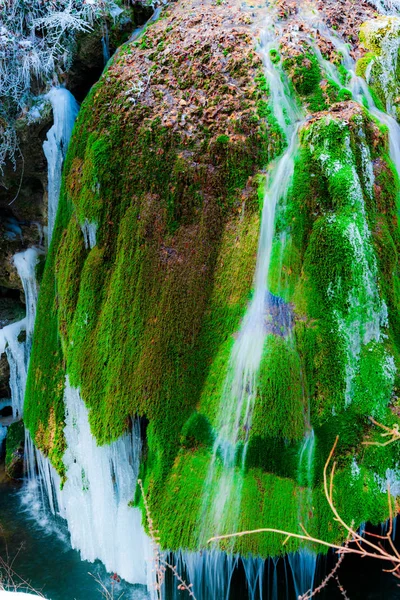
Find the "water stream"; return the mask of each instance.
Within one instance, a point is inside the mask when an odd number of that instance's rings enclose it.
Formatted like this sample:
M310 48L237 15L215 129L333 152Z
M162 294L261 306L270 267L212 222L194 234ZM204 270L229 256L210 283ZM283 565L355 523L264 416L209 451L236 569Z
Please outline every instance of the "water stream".
M252 300L249 305L231 354L217 418L217 436L214 444L212 457L204 488L201 542L211 530L215 534L234 528L238 518L240 508L242 477L240 469L236 469L238 450L242 448L241 464L243 468L246 455L248 436L251 427L254 404L257 393L257 377L267 337L266 316L270 309L269 304L273 298L268 289L268 276L275 230L275 213L279 202L285 199L294 170L294 160L299 146L298 135L303 115L291 93L287 80L282 70L274 65L269 52L276 46L277 38L273 27L268 20L260 38L260 52L263 59L265 76L270 92L270 99L274 114L286 144L286 150L268 168L262 213Z

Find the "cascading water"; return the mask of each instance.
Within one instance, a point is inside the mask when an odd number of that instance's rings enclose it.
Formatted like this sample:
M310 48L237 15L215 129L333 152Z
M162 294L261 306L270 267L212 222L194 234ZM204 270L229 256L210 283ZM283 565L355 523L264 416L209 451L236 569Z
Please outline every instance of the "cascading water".
M248 308L232 351L217 418L217 436L214 444L213 453L203 495L202 538L211 530L214 534L223 530L227 525L225 510L229 503L230 527L234 527L240 507L241 489L242 478L235 468L239 443L243 443L242 464L244 464L255 399L257 391L257 377L267 335L265 322L270 306L271 296L268 289L268 276L275 226L275 214L278 203L287 195L294 168L294 160L298 147L298 131L301 123L302 115L295 101L291 96L288 84L281 70L272 63L270 51L276 43L275 33L267 27L261 35L261 51L265 67L265 75L269 86L274 114L287 144L286 151L269 167L263 206L255 275L253 297ZM210 513L210 498L213 489L218 491L212 500ZM222 469L218 468L218 458L222 460Z
M26 317L19 322L10 324L0 330L0 355L5 351L10 367L11 404L14 418L20 418L23 413L23 405L33 332L38 294L35 269L41 252L38 248L30 248L25 251L15 255L13 261L21 280L25 294L26 308Z
M299 457L298 475L299 485L304 487L311 488L313 484L313 470L315 450L315 436L313 428L311 431L306 434L301 447Z
M28 434L26 440L26 454L29 480L25 497L41 509L47 503L52 514L67 521L73 547L79 549L83 558L92 561L99 557L109 570L117 572L128 581L152 585L152 577L146 560L150 560L151 548L141 526L141 513L130 505L137 478L140 449L140 437L137 421L133 425L133 430L109 446L99 447L91 435L87 409L77 390L71 387L67 379L64 396L66 415L65 436L68 448L63 458L67 479L61 491L60 479L48 460L35 448ZM268 335L265 321L275 299L267 288L277 205L285 198L292 177L302 115L293 99L281 70L272 64L269 51L277 45L266 30L262 37L262 51L274 115L287 142L286 151L271 166L267 175L253 296L233 349L217 418L218 433L204 491L203 536L225 531L227 524L232 527L240 509L242 475L257 388L257 375ZM211 552L179 553L175 558L178 570L185 572L199 598L228 598L233 573L240 560L245 572L250 600L262 598L268 568L268 598L278 598L277 561L254 557L243 558L213 550ZM49 243L53 231L61 179L61 170L78 105L64 88L54 88L49 95L54 111L54 124L44 145L49 164ZM391 154L396 166L400 168L400 128L392 117L378 111L374 105L366 83L355 75L354 63L346 46L340 48L347 68L351 75L350 86L355 100L367 102L370 111L389 127ZM308 491L301 501L310 505L315 449L315 438L309 413L306 419L306 434L298 454L298 484ZM288 563L292 571L296 596L313 587L316 556L306 549L289 556ZM16 354L21 344L17 339L24 327L27 332L26 348L33 331L35 302L27 298L34 298L37 290L24 284L27 301L27 318L10 330L11 339L17 340L14 363L18 365L26 362L26 349L23 357ZM368 328L362 341L380 338L381 312L371 308ZM96 246L96 224L87 221L81 226L86 249ZM22 389L22 395L15 404L22 413L24 383L22 375L15 375L17 393ZM366 290L375 276L369 264L364 264ZM351 332L353 343L352 350L356 353L362 337L356 328ZM372 188L373 180L370 156L365 154L365 166ZM337 82L338 77L334 68L319 56L324 67ZM357 232L352 229L349 233L354 240ZM13 348L7 339L3 346ZM332 33L338 48L341 43ZM354 374L349 371L349 382Z
M63 87L54 87L48 92L47 97L50 101L53 109L53 115L54 123L47 135L47 138L43 144L43 148L48 164L48 223L47 230L48 246L50 243L55 223L61 184L62 165L64 161L75 120L79 110L79 106L72 94Z
M365 200L359 176L353 167L353 182L349 195L355 220L346 227L346 235L355 258L354 268L361 271L361 287L354 288L348 297L347 308L335 311L336 326L345 344L347 357L346 368L345 406L351 405L356 384L356 377L362 346L373 342L382 344L382 334L388 324L387 304L381 299L377 281L377 264L371 241L371 234L366 217ZM307 9L303 7L301 11L301 17L306 25L314 29L322 39L328 40L342 57L342 63L348 74L348 86L355 101L366 105L372 114L388 127L391 157L398 171L400 166L400 127L393 117L378 110L375 105L365 81L356 75L355 63L350 54L349 47L324 24L317 11L312 7ZM332 151L327 140L325 142L326 152L322 153L318 158L322 170L328 177L346 169L346 165L352 163L352 153L348 135L341 156L337 156L333 167L329 162L329 156ZM360 125L359 134L361 142L361 159L366 191L373 198L374 173L372 160L362 127ZM310 39L310 43L323 71L341 88L341 79L335 66L323 58L315 39ZM393 379L395 370L393 357L385 353L381 368L389 378ZM335 295L334 284L329 294ZM363 305L362 319L359 309ZM337 215L333 214L330 218L335 220Z
M66 469L66 481L61 489L60 477L45 457L33 445L27 433L26 455L28 478L25 500L26 505L34 505L42 515L46 504L54 516L59 516L66 520L70 534L72 547L80 551L82 559L92 562L100 558L108 571L115 572L127 582L146 585L153 590L152 565L152 548L141 524L142 516L140 509L131 506L138 476L141 445L139 421L135 421L131 432L126 434L110 445L98 446L90 431L88 412L78 390L71 387L67 378L64 395L65 409L65 435L67 447L63 459Z
M356 64L350 53L349 46L334 33L320 20L315 21L315 15L312 19L311 25L317 29L321 36L330 41L342 57L342 63L349 75L349 80L347 84L351 92L354 99L362 105L366 104L369 111L382 123L388 127L389 137L390 154L398 173L400 173L400 126L394 117L381 111L377 108L370 92L366 81L361 77L356 75ZM323 67L329 66L329 75L338 85L342 85L337 71L333 65L327 61L322 62Z
M377 9L380 13L385 14L398 14L400 11L400 0L368 0L369 3Z

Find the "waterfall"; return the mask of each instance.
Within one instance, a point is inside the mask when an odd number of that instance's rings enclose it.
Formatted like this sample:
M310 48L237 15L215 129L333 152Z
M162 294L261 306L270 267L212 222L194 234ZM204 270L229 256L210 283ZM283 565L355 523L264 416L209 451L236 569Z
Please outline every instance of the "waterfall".
M369 111L382 123L388 127L389 137L390 156L396 167L398 173L400 173L400 126L392 115L384 113L377 108L370 92L366 81L361 77L356 75L356 64L350 53L348 45L335 34L331 32L325 24L320 21L314 25L320 34L331 42L335 48L342 56L342 64L349 73L350 77L348 86L354 99L362 105L366 102ZM334 66L331 64L329 74L335 82L341 86L340 78Z
M387 15L394 14L398 14L400 11L400 0L367 0L373 6L380 12Z
M306 548L303 548L295 553L288 554L288 560L292 574L295 593L295 598L298 598L306 592L313 589L317 559L317 555Z
M141 444L139 421L134 421L132 431L107 446L98 446L91 433L87 409L77 389L71 387L67 377L64 394L65 410L65 435L67 446L63 459L66 469L66 480L62 488L60 478L48 460L33 445L27 433L26 455L28 476L27 487L27 496L30 503L34 497L42 512L46 503L52 515L63 518L67 523L72 547L80 551L82 559L91 562L100 559L108 571L116 573L128 582L145 585L152 589L153 579L151 570L152 552L150 541L142 528L142 512L131 505L135 491L139 467Z
M289 553L284 557L272 557L265 560L259 557L251 556L244 557L215 550L204 552L175 552L169 558L169 562L176 566L177 571L187 584L192 584L197 600L208 600L212 599L229 600L233 590L235 597L239 597L239 591L235 589L234 576L236 572L245 575L242 579L243 588L241 598L245 600L262 600L266 598L273 600L297 598L309 590L313 589L317 564L317 555L305 547L296 553ZM169 573L163 591L163 600L179 600L181 596L175 580ZM285 586L281 588L278 582L282 580L284 575ZM293 597L290 590L294 592Z
M314 429L307 433L304 439L300 450L298 468L298 473L299 485L309 487L307 488L312 488L313 480L313 467L315 451L315 440Z
M63 87L54 87L48 92L47 97L52 104L54 123L47 135L47 139L43 142L43 149L48 165L48 226L47 230L48 244L50 243L55 223L61 184L62 168L75 120L79 110L79 106L71 93Z
M3 448L5 439L7 435L7 427L2 425L0 425L0 459L3 455Z
M106 65L110 58L110 47L109 32L108 28L107 23L105 20L102 25L103 29L103 34L101 39L104 65Z
M265 570L265 561L258 557L244 557L242 560L249 592L249 600L256 600L256 598L263 599L263 582Z
M362 346L372 342L383 343L383 331L388 325L388 313L386 303L381 299L377 282L378 274L377 262L371 241L372 237L366 216L365 203L362 185L357 171L353 167L353 184L349 194L354 214L354 222L349 224L346 229L346 236L355 259L353 267L361 272L362 285L349 292L347 306L340 310L335 310L334 315L338 331L345 344L347 358L346 363L345 407L349 405L353 399ZM325 25L316 11L303 9L302 17L307 25L315 29L319 36L329 41L342 57L342 63L349 75L348 86L355 101L362 105L366 104L370 112L388 127L391 157L399 173L400 167L400 127L393 117L378 110L374 103L366 82L355 74L356 66L347 44L342 40ZM359 130L362 169L367 195L373 198L374 175L372 159L362 126ZM316 42L310 40L314 52L322 68L337 85L343 87L336 67L323 58ZM353 157L348 134L342 156L337 158L334 169L336 173L353 162ZM395 368L393 357L385 352L381 364L382 371L388 380L394 380ZM331 149L326 141L326 152L317 157L323 172L328 176L332 175L328 160ZM359 305L363 305L363 315L360 319ZM333 214L330 218L335 221L337 215ZM335 283L330 291L333 296Z
M23 403L31 348L38 294L35 269L41 251L36 248L30 248L25 251L15 255L13 261L21 280L25 294L26 308L26 317L19 322L8 325L0 330L0 355L5 352L10 366L10 376L11 404L14 418L20 418L23 413Z
M265 68L265 75L269 86L273 111L287 144L286 150L268 169L265 195L263 205L252 300L249 305L231 354L217 417L217 435L213 449L213 454L205 484L203 499L201 543L204 542L211 526L214 535L227 527L226 515L228 504L231 515L230 527L234 526L239 514L240 506L242 478L235 467L239 445L243 444L242 464L244 464L255 399L257 392L257 376L267 336L266 316L271 308L273 297L269 292L267 283L275 228L275 214L278 203L286 197L293 173L295 156L299 145L298 136L302 115L295 101L291 95L288 83L281 69L273 64L269 53L276 43L275 33L266 27L261 36L261 52ZM218 472L218 462L221 458L222 464L222 473Z

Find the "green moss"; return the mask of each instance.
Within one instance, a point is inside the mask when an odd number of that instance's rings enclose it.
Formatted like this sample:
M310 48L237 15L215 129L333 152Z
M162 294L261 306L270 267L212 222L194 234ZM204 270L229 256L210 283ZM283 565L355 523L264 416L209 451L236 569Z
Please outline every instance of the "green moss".
M8 427L6 441L6 456L5 461L6 471L11 467L12 463L15 458L15 454L19 454L21 456L23 451L24 445L25 433L24 424L22 420L13 423Z
M260 367L258 385L259 394L256 401L252 423L251 435L269 438L278 437L289 441L301 439L304 433L304 416L306 399L303 398L301 366L295 347L283 337L269 335L266 339L263 357Z
M283 66L291 81L297 94L311 112L316 112L325 110L332 104L346 100L351 99L351 93L347 90L342 88L335 82L322 70L317 57L311 48L306 47L304 53L288 58L283 61Z
M205 416L198 413L194 413L189 418L182 429L181 442L182 447L187 448L196 448L200 446L211 447L214 440L214 437L212 429L208 420Z
M130 102L118 60L129 73L129 63L122 51L82 106L66 161L57 223L42 280L25 406L26 424L37 444L63 476L63 391L65 376L79 389L89 411L90 428L100 445L114 441L128 428L133 414L148 422L140 472L163 548L197 548L216 530L210 509L218 486L204 493L231 353L252 292L262 205L265 200L265 176L260 173L287 143L270 104L268 84L262 71L254 69L256 85L242 90L241 115L210 123L201 115L199 123L170 122L159 91L151 81L157 103ZM300 520L313 532L336 541L344 538L323 498L321 479L322 467L338 433L336 497L347 520L384 519L386 499L372 473L383 474L378 449L360 444L370 432L369 414L389 421L388 406L394 399L394 377L389 371L399 355L398 183L387 155L387 134L367 112L351 103L310 119L301 132L292 185L278 206L269 277L269 290L283 301L289 323L282 323L274 313L265 316L268 334L258 375L256 400L250 429L241 433L232 478L242 492L235 495L223 525L240 529L273 527L296 532ZM282 61L297 97L309 111L320 111L350 99L349 91L328 79L308 46L303 55ZM229 92L229 78L218 72L203 82L194 74L183 81L178 55L169 65L175 74L178 98L189 99L197 84L220 106ZM298 541L282 547L282 536L262 534L221 546L226 549L269 556L298 548ZM139 43L138 56L154 61L168 50L169 38L147 31ZM300 460L304 435L313 426L316 442L312 491L304 488L308 482ZM85 249L81 226L87 221L97 225L96 247ZM243 77L253 64L244 59L225 61L232 77ZM210 48L200 48L203 65L215 60ZM350 469L355 452L361 469L356 478ZM214 456L215 482L221 472L221 456ZM132 490L132 502L143 508L139 490ZM370 335L378 315L382 335ZM388 307L390 329L385 326L383 300ZM394 466L398 455L387 452L387 460ZM345 504L349 488L354 489L354 499ZM273 51L273 63L281 62L277 51ZM374 162L375 180L368 167Z
M356 68L356 74L357 76L365 78L366 71L371 62L373 61L375 57L374 53L370 52L367 52L364 56L357 61Z
M271 49L270 52L271 61L275 64L279 63L280 59L280 56L277 50L275 49Z

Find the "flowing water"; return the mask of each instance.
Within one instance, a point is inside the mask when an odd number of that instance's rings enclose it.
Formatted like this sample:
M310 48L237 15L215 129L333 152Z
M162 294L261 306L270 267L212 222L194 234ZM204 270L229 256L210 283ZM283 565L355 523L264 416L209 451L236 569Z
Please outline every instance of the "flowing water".
M368 0L370 4L376 8L380 13L389 15L394 14L400 13L400 0Z
M236 468L239 449L243 447L241 461L244 466L249 432L251 428L252 416L257 390L257 378L267 336L266 317L269 311L272 296L268 289L268 277L275 226L275 213L279 202L285 199L289 188L294 168L294 161L299 144L298 133L303 116L296 102L292 97L288 83L281 69L273 64L269 52L276 46L276 35L273 27L268 24L261 36L260 51L263 59L265 75L270 92L270 99L274 114L286 144L286 150L269 167L267 174L255 273L253 296L248 308L232 351L217 418L217 435L214 445L212 458L204 488L201 540L202 544L210 531L216 534L226 530L228 524L232 529L237 522L240 507L242 479L241 469Z

